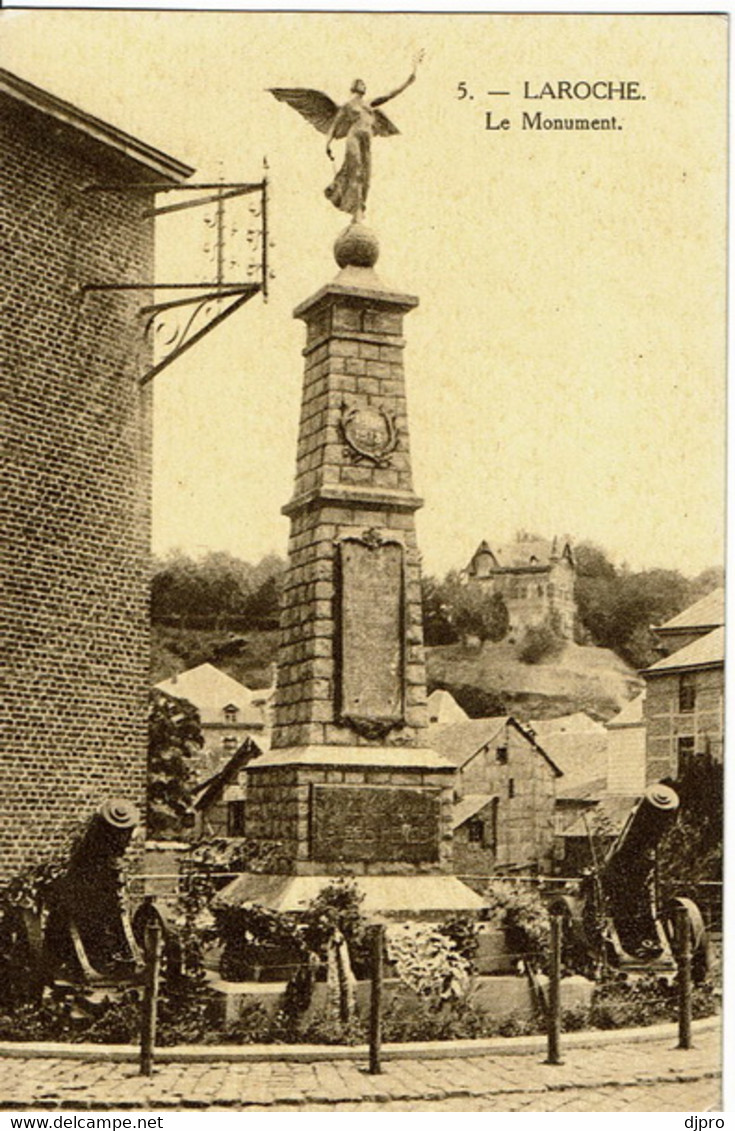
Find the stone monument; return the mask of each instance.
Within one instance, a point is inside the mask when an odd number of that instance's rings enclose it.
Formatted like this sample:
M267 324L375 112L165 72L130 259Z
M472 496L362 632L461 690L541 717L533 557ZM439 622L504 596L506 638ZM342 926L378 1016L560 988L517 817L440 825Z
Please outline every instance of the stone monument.
M370 134L398 133L377 107L413 83L418 55L410 79L388 95L366 102L364 83L353 83L353 99L342 109L318 91L276 88L272 93L298 110L329 139L345 138L345 162L326 195L353 218L334 246L339 275L296 308L294 315L306 324L305 364L294 495L283 511L291 520L288 569L285 578L272 749L247 766L245 835L277 850L280 859L272 875L245 875L219 894L226 903L254 901L284 910L302 907L334 876L353 875L364 892L366 910L422 915L474 910L483 906L479 896L452 875L451 832L454 766L421 743L427 722L419 559L413 514L422 504L412 485L403 365L403 317L419 303L414 296L386 289L375 272L379 243L362 221L369 183Z
M332 876L353 875L365 894L365 910L420 914L475 910L483 902L451 874L451 821L454 767L422 744L426 705L419 560L413 514L422 504L412 486L403 366L403 316L417 305L416 297L387 290L373 271L379 249L374 235L360 223L352 223L334 245L340 274L295 309L295 316L306 323L305 366L294 496L283 509L291 521L288 568L285 579L272 750L248 765L245 836L281 848L278 874L242 876L220 895L228 902L254 901L292 910L310 899Z

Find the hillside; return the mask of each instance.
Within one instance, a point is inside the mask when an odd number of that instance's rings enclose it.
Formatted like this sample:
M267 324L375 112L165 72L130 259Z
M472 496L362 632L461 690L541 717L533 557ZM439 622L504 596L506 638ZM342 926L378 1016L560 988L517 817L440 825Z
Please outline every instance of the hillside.
M430 690L437 685L450 689L471 715L512 712L522 720L550 717L584 710L597 719L607 720L619 711L643 686L635 672L610 650L569 644L553 660L531 665L517 661L514 645L485 643L480 649L456 644L427 648L427 671ZM278 631L238 633L209 630L179 629L153 625L152 682L156 683L178 672L207 661L253 689L270 685L272 663L276 660Z
M498 700L491 710L515 713L520 720L548 718L584 710L596 719L607 721L642 689L643 683L634 670L610 650L568 643L562 652L551 660L533 664L521 663L516 657L515 647L509 643L486 644L476 648L455 644L427 649L427 673L430 686L444 686L462 699L461 689L476 688Z
M155 684L183 671L208 661L240 682L253 689L269 686L272 681L271 666L276 659L279 631L255 631L239 633L223 630L180 629L153 623L152 627L151 682Z

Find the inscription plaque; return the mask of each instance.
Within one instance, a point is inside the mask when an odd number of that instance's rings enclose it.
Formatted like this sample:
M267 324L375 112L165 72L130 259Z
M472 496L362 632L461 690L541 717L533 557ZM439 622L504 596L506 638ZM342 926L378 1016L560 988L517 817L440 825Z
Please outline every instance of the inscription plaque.
M339 626L339 647L338 714L348 722L383 724L386 730L404 720L404 638L403 547L395 542L368 542L350 539L340 543Z
M439 861L440 789L428 787L401 787L322 785L311 785L311 857L318 861L385 861L418 863Z

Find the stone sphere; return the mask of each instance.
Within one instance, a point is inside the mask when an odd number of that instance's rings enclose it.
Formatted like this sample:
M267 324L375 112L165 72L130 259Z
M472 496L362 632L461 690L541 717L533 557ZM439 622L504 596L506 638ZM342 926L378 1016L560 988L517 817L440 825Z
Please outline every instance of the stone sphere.
M345 268L350 266L366 268L372 268L377 261L379 254L379 246L377 238L374 232L360 223L354 222L339 235L334 245L334 253L336 261L340 268Z

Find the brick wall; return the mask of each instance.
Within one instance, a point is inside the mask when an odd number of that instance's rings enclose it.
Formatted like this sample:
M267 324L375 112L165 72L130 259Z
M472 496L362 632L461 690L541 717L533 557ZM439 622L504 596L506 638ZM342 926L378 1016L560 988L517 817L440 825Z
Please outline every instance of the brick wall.
M139 307L150 298L147 292L83 293L84 283L139 282L152 278L153 222L142 214L152 204L148 194L84 193L85 185L153 178L148 171L79 133L13 101L2 99L2 237L5 280L1 360L9 439L4 474L5 591L2 610L2 632L10 664L5 732L0 763L0 869L3 875L62 839L65 829L110 795L123 795L142 805L144 797L148 663L148 578L151 430L150 401L136 383L147 357L140 333Z

